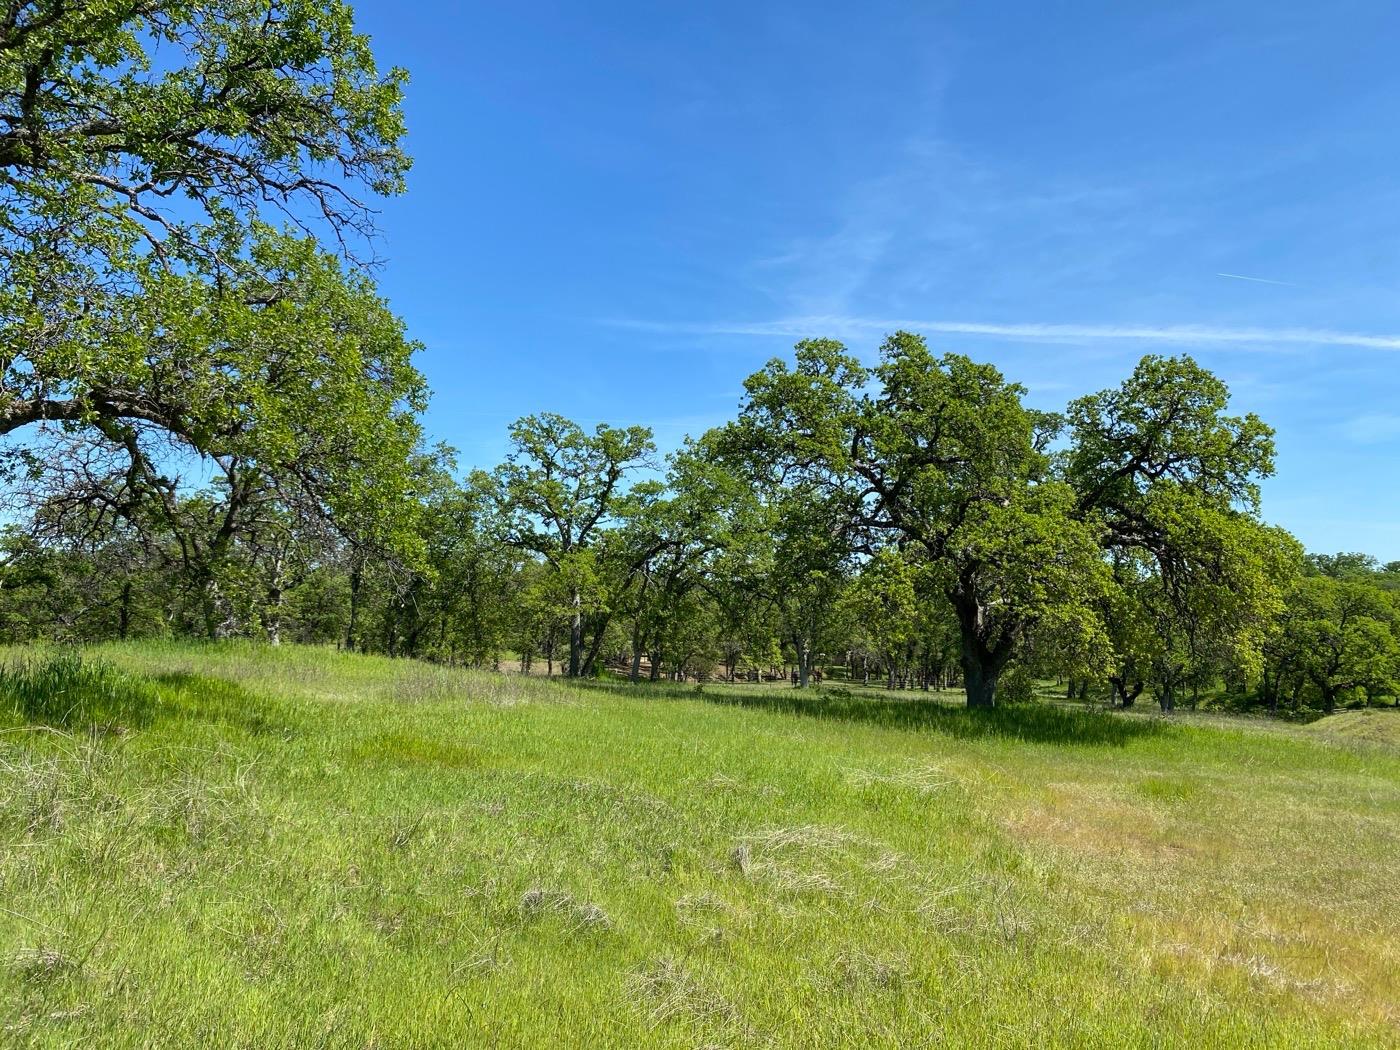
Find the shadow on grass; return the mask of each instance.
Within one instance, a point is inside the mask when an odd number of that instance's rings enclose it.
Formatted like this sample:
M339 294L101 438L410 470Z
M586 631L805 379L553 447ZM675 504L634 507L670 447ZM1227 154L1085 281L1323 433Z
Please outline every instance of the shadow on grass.
M256 735L286 729L288 713L281 706L255 695L235 683L185 672L146 676L125 672L99 660L88 660L72 652L0 667L0 719L7 715L16 722L68 730L87 729L115 732L148 727L159 722L187 720L222 723Z
M153 676L152 681L160 688L167 716L225 724L255 735L289 732L293 720L291 709L287 704L255 694L239 684L224 679L187 672L170 672Z
M940 699L894 695L883 697L854 692L841 687L816 688L804 691L776 688L769 692L725 692L726 687L684 689L672 686L655 689L599 682L591 687L620 696L650 695L703 701L712 704L836 721L855 722L911 731L931 732L962 739L999 738L1068 745L1120 747L1138 738L1161 736L1174 728L1156 720L1122 717L1105 711L1069 709L1042 703L1007 705L991 709L971 709L962 704Z

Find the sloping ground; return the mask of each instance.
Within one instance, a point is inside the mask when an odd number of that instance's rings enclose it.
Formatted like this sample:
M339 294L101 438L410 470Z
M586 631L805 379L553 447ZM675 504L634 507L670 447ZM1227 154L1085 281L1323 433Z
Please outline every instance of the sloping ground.
M0 681L0 1043L31 1046L793 1046L1392 1046L1400 1034L1400 930L1392 891L1400 843L1400 758L1378 749L1322 746L1302 734L1187 725L1040 707L974 714L935 700L833 693L801 696L784 687L582 687L310 650L136 645L98 652L120 670L86 666Z
M1337 713L1309 724L1306 728L1308 732L1327 738L1400 749L1400 712L1393 708L1386 709L1372 708Z

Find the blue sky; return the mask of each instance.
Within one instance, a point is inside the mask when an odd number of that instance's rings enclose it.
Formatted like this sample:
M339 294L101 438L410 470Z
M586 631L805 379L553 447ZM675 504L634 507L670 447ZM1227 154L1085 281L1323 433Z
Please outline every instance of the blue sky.
M744 376L803 336L837 336L866 356L898 325L924 332L935 346L994 362L1045 408L1120 380L1143 353L1190 352L1230 383L1238 410L1255 410L1278 429L1278 475L1265 486L1265 513L1316 550L1358 549L1400 559L1400 62L1400 6L1390 2L1135 4L650 3L492 4L359 0L359 16L382 62L409 68L410 191L382 211L382 288L426 349L420 361L435 391L428 428L460 450L463 464L490 466L502 458L508 421L544 409L591 422L651 424L663 448L733 415Z

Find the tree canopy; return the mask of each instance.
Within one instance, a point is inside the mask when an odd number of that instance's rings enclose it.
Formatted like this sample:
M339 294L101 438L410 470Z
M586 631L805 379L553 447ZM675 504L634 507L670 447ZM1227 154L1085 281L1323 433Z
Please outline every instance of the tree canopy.
M0 429L10 478L74 481L67 498L97 500L134 523L153 513L171 527L183 456L212 464L235 507L268 494L332 519L362 542L380 545L409 539L402 518L411 508L403 469L418 438L416 418L427 391L410 358L415 348L357 264L338 261L372 230L367 195L399 192L409 161L400 148L402 72L380 73L345 4L289 0L117 0L100 4L37 0L9 5L0 20Z

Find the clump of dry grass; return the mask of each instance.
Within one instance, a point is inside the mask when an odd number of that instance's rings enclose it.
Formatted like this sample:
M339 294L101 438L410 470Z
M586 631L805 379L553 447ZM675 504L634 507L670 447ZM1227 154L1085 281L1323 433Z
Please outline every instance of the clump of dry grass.
M700 942L706 944L716 944L741 931L750 925L751 920L740 908L713 892L682 895L673 903L677 922L684 928L695 931Z
M530 920L547 915L561 916L571 929L582 931L603 931L613 928L613 920L601 907L591 902L581 901L567 891L533 888L524 893L519 901L518 912L523 919Z
M39 946L22 948L14 953L10 960L10 970L27 982L44 983L76 974L81 970L82 960L51 946Z
M721 1036L734 1036L747 1031L741 1012L729 999L708 987L680 962L668 957L663 957L635 972L628 984L628 990L634 1001L644 1004L647 1021L654 1028L670 1023L679 1023L711 1031Z
M911 967L906 957L899 954L877 954L860 949L847 949L837 955L834 967L836 979L848 989L862 989L870 987L885 989L896 988L902 985L909 979Z
M64 808L69 785L65 770L59 759L53 756L41 756L20 752L11 759L0 761L0 823L25 838L60 832L64 826Z
M933 794L958 785L958 779L938 766L915 765L904 769L889 771L882 771L867 769L852 769L846 775L847 781L856 788L867 788L877 786L888 786L908 789L921 794Z

